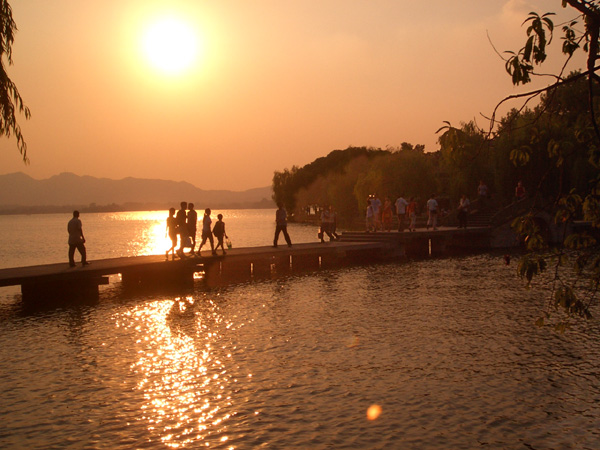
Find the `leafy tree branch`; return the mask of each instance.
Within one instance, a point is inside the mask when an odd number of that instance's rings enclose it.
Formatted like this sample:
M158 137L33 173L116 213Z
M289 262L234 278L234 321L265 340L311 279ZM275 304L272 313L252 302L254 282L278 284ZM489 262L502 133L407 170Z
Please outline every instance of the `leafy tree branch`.
M13 64L12 57L12 47L14 40L14 35L17 30L16 24L13 19L11 5L5 0L0 0L0 136L9 136L14 135L17 141L17 147L25 163L29 162L27 155L27 145L19 125L16 119L16 113L23 113L26 119L30 119L30 110L25 105L16 85L8 76L5 65L5 61L9 66Z

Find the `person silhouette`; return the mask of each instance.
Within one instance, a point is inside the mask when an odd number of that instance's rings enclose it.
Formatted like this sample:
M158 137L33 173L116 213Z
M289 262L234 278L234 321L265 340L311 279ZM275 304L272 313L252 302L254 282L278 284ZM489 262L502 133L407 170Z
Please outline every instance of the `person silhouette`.
M90 264L87 260L87 256L85 244L86 241L82 229L82 223L79 218L80 212L76 210L73 213L72 219L68 222L67 229L69 236L68 240L69 250L68 255L70 268L76 266L74 259L75 250L77 249L81 256L81 262L82 266Z
M282 231L285 239L289 248L292 246L290 237L287 231L287 213L284 207L282 202L277 202L278 209L276 212L276 227L273 244L275 248L278 246L278 241L279 235Z
M223 219L223 215L218 213L217 217L218 221L214 225L212 233L217 239L217 244L215 247L215 252L220 246L223 254L227 254L224 248L224 237L228 237L225 230L225 224L222 219Z
M187 222L187 202L184 201L180 203L180 210L178 210L176 215L177 227L178 232L180 239L180 245L176 252L181 259L185 258L184 252L184 248L191 246L190 242L188 229Z
M170 249L166 251L166 258L168 261L169 252L172 252L172 260L176 259L175 258L175 249L177 245L177 222L175 216L175 208L169 208L169 216L166 222L166 230L172 244Z
M187 224L188 233L191 239L191 249L189 254L194 255L196 244L197 222L197 212L194 208L194 203L188 203Z
M214 240L213 235L211 229L211 225L212 221L210 217L211 212L211 208L206 208L203 218L202 236L202 240L198 249L197 255L200 256L202 246L209 240L211 248L212 255L217 255L214 247Z

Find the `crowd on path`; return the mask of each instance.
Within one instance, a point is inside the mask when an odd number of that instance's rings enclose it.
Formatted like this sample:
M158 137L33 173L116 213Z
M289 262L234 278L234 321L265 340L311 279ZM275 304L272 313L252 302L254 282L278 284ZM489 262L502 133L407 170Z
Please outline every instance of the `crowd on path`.
M368 196L366 209L365 224L365 232L385 231L389 233L392 229L392 221L394 214L397 218L397 228L398 232L408 231L413 233L416 229L416 224L420 209L418 200L414 197L406 199L403 193L392 203L389 197L385 197L383 204L376 193ZM449 211L441 207L435 194L431 194L424 206L427 217L425 225L426 230L437 230L441 220L449 216ZM457 228L467 228L472 205L466 194L462 194L456 207L456 215L458 222ZM488 187L482 179L477 186L477 211L486 212L490 210L490 193ZM515 191L515 201L520 201L526 198L526 192L522 181L518 181Z
M206 207L202 218L201 241L196 251L197 240L198 216L193 203L181 202L180 209L170 208L166 222L166 233L172 244L165 254L167 261L171 253L171 259L179 258L200 257L203 246L209 242L212 255L217 255L217 250L221 247L222 255L226 254L225 246L231 249L231 242L226 232L222 214L217 214L217 221L212 226L211 209ZM397 217L397 232L403 232L406 228L410 233L415 231L418 212L418 203L414 196L407 200L402 193L393 204L389 197L385 197L383 204L376 193L367 198L366 217L366 232L392 231L393 215ZM76 249L80 254L82 266L88 265L87 254L80 213L76 210L67 225L69 250L68 255L70 268L76 266L74 258ZM327 235L330 242L338 240L337 227L337 213L331 204L321 209L318 237L323 244ZM278 202L275 218L276 226L272 247L277 248L280 235L282 232L288 247L293 247L287 228L287 212L282 203ZM447 216L447 211L441 210L435 194L431 194L425 205L427 214L426 229L438 230L439 218ZM457 209L458 228L467 228L471 202L464 193L460 198ZM483 210L488 209L489 189L482 179L477 187L478 209ZM520 201L526 198L526 192L523 183L519 181L515 189L515 201ZM185 248L190 251L185 253ZM307 207L309 213L311 207Z
M181 260L190 257L200 257L202 248L208 241L213 255L217 255L217 248L221 248L222 254L226 254L224 239L227 239L227 246L231 247L230 242L225 230L225 225L222 214L217 214L217 220L213 227L211 216L211 208L206 208L202 217L201 240L196 252L196 242L198 223L198 216L193 203L181 202L179 210L175 214L175 208L170 208L166 228L167 234L171 240L172 246L166 251L166 259L169 260L169 253L171 253L173 261L177 255ZM186 248L190 249L188 253L184 253ZM215 246L214 238L218 238Z
M231 248L232 244L227 234L222 214L217 214L217 221L212 225L211 208L206 208L202 218L201 241L196 251L196 240L198 224L198 216L193 204L182 201L180 204L180 208L177 212L173 207L169 209L166 221L166 234L171 242L171 247L164 253L167 261L170 253L172 261L176 258L185 259L192 257L201 257L201 250L208 241L210 245L212 255L217 255L217 249L221 249L223 255L227 254L225 247ZM76 267L74 257L76 249L80 252L82 266L89 265L83 232L82 222L79 218L80 213L76 210L67 225L69 250L68 255L70 267ZM287 230L287 213L282 203L278 203L278 208L276 214L276 228L272 247L277 247L278 237L282 232L289 248L293 245ZM185 249L190 249L186 254ZM335 225L332 232L335 233Z

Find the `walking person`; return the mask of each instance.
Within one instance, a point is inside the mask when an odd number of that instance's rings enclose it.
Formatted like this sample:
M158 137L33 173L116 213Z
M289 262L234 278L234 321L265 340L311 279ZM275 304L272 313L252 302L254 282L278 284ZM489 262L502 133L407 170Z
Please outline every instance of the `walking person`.
M400 232L404 231L404 224L406 213L406 207L408 206L408 202L405 200L403 195L400 195L395 202L396 212L398 220L398 231Z
M277 203L278 208L276 212L276 227L274 236L273 247L277 248L279 235L282 232L289 248L292 246L291 240L287 231L287 213L284 207L282 201Z
M417 213L416 215L417 204L414 198L415 197L411 197L409 202L406 208L406 214L408 215L409 219L409 231L414 232L416 229L416 221Z
M171 241L172 245L170 249L166 251L166 260L168 261L170 251L172 254L172 260L176 259L175 258L175 249L177 245L177 222L175 216L175 208L169 208L169 215L166 222L166 232Z
M467 228L468 213L470 205L469 199L463 194L459 201L458 210L458 214L459 224L458 228Z
M223 243L223 239L228 237L225 230L225 224L222 219L223 219L223 215L218 213L217 217L217 221L214 226L212 231L213 235L217 238L217 244L214 249L216 254L217 248L221 247L223 256L226 254Z
M435 194L432 194L430 198L427 202L428 218L426 226L428 230L431 225L433 228L433 230L437 230L438 206L438 204L435 198Z
M211 208L206 208L204 214L202 224L203 222L202 233L202 240L198 249L197 255L200 257L201 249L208 239L210 243L212 255L216 255L217 254L214 247L214 243L213 234L211 230L211 225L212 221L210 217L211 212Z
M330 211L330 207L327 206L322 210L320 218L321 222L320 237L321 243L325 243L324 235L327 234L330 241L335 240L331 232L332 224Z
M193 256L194 254L196 244L197 222L197 212L194 208L194 204L189 202L188 206L187 221L187 228L189 236L191 239L191 245L190 256Z
M178 210L176 215L177 229L180 241L180 245L176 252L181 259L185 258L184 252L184 248L191 246L191 242L187 226L187 202L184 201L180 203L180 210Z
M74 259L75 250L77 249L81 256L81 262L82 266L88 265L85 243L86 241L82 229L82 223L79 218L80 212L76 210L73 213L72 219L68 222L67 229L69 235L68 242L69 248L68 255L70 268L76 266Z
M335 240L339 240L339 236L337 233L337 213L332 205L331 207L330 205L330 231L332 235L333 235Z
M374 194L372 198L371 205L373 209L374 217L374 231L376 231L383 228L382 227L381 217L382 211L382 203L380 199L378 198L377 194Z
M384 204L382 210L382 231L391 232L393 213L392 208L392 204L389 198L385 196Z
M372 231L375 231L374 226L374 212L371 199L367 199L366 218L366 232L368 233Z

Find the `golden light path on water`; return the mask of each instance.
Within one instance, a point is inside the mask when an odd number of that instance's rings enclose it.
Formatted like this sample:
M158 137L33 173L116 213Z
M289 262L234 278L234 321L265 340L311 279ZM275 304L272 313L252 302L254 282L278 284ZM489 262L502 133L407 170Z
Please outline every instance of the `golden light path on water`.
M113 221L121 221L130 223L134 222L138 222L143 225L138 227L138 232L134 237L130 237L127 242L127 254L138 256L136 255L164 254L171 246L171 241L167 234L166 225L166 219L169 213L165 211L141 211L137 212L127 212L111 214L108 218Z
M221 330L225 330L232 325L225 323L212 300L203 299L200 312L197 302L189 298L178 298L173 301L154 301L133 308L116 317L117 327L125 327L139 336L136 343L137 362L130 367L138 380L136 388L143 393L144 400L138 419L145 421L148 431L170 448L180 448L201 445L207 447L216 441L222 446L227 440L227 422L233 413L231 395L236 380L228 374L226 360L232 358L225 346L218 348Z

